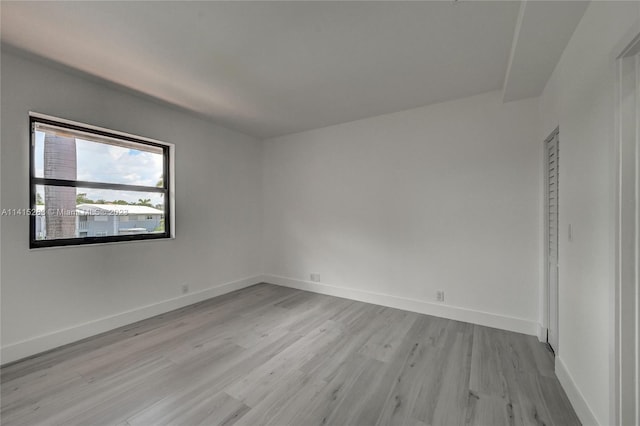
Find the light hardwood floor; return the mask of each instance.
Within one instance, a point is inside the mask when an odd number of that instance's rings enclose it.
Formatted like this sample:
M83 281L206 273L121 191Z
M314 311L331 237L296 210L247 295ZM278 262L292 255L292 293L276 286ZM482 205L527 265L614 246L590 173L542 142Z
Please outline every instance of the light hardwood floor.
M128 326L1 368L1 425L59 424L70 425L198 425L452 425L580 425L577 418L553 371L553 357L535 337L266 284L260 284Z

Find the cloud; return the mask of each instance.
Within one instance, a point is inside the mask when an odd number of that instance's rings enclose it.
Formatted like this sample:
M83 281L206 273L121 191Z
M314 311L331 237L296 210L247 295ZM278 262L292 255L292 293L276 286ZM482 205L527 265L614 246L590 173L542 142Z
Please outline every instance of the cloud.
M82 181L112 183L155 187L163 174L163 156L159 154L84 140L76 138L77 170L77 179ZM87 193L87 197L94 200L103 199L111 201L118 199L135 202L139 199L151 199L153 204L162 203L163 195L156 193L142 193L126 191L101 190L85 188L78 188L78 193ZM43 177L44 161L44 132L36 132L35 163L36 176ZM43 196L43 187L38 187L38 193L42 189Z
M163 170L163 160L162 155L133 149L96 143L78 139L77 144L78 176L79 180L149 186L154 186L162 178Z

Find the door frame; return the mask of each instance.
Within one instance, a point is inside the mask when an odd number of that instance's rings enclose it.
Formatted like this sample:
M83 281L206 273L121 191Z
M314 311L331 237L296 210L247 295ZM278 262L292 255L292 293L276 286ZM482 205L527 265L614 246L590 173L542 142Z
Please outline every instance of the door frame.
M615 57L616 78L615 91L615 134L613 150L614 165L613 186L613 274L614 284L612 290L612 338L610 343L612 350L612 363L611 420L613 424L629 423L640 424L640 384L640 334L640 288L639 284L640 264L638 257L640 249L640 169L640 59L637 55L640 50L640 34L637 33ZM635 92L634 102L626 102L621 95L631 87Z

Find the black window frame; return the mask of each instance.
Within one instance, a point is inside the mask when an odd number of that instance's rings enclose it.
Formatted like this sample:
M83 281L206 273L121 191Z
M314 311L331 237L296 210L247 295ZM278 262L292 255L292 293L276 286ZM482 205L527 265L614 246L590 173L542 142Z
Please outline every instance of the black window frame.
M152 141L130 135L125 135L105 130L34 115L29 115L29 121L30 147L29 166L30 210L35 211L30 215L29 226L29 249L51 247L72 246L146 240L172 239L171 220L172 215L171 204L170 182L172 178L170 164L171 145ZM36 239L36 185L42 185L104 189L160 193L164 194L164 232L159 233L103 236L67 238L62 239L42 240ZM163 187L158 187L74 180L44 178L36 177L35 164L35 141L36 123L41 123L80 132L161 148L163 153Z

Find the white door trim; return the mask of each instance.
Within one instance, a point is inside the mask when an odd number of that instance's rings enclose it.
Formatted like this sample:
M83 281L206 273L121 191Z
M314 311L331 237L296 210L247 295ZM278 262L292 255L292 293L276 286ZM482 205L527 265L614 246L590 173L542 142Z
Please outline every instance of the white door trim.
M614 189L613 193L614 219L614 283L612 294L613 303L612 316L612 358L611 420L612 424L640 424L640 316L640 288L639 284L640 264L638 257L640 249L640 66L640 34L638 34L616 59L616 100L614 158Z

